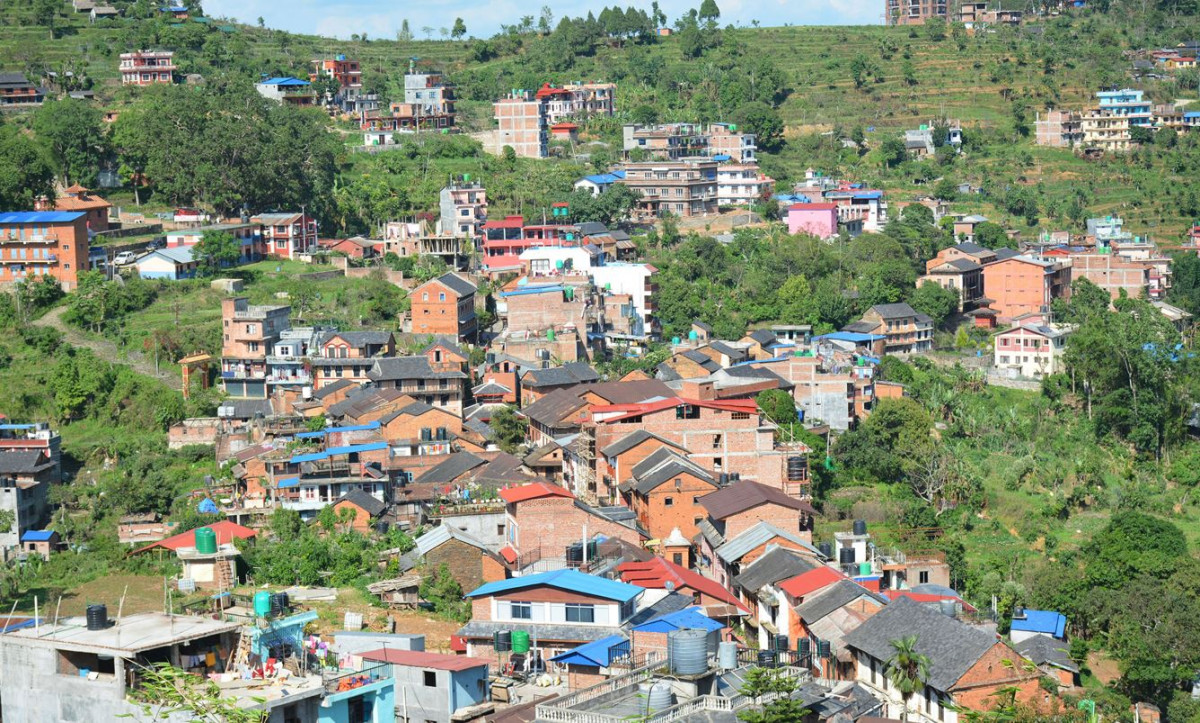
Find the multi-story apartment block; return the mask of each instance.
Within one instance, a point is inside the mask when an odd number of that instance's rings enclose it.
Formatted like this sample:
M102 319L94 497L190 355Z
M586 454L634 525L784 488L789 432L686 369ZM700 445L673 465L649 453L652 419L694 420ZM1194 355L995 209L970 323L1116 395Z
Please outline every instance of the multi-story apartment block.
M297 106L313 106L316 102L316 97L310 82L292 77L271 77L263 80L255 85L257 92L264 97L277 102Z
M718 191L718 205L749 205L760 202L770 197L774 191L775 181L761 172L756 163L730 163L717 166Z
M862 223L862 229L868 232L881 232L888 222L888 205L881 190L856 188L843 183L839 188L823 191L825 202L835 202L839 208L839 223L846 223L858 221Z
M50 276L57 280L65 291L73 290L78 285L78 272L88 270L89 240L86 213L79 211L19 212L0 213L0 286L11 285L26 279L35 280L41 277Z
M240 398L266 398L268 389L266 381L268 374L267 358L283 331L290 328L290 305L251 305L244 296L222 299L222 352L221 373L223 388L229 396Z
M858 333L885 335L885 354L921 353L932 349L933 335L933 324L931 318L915 310L907 303L877 304L866 311L860 321L848 326L847 330Z
M1129 118L1130 125L1148 127L1153 124L1151 102L1144 98L1144 90L1122 89L1113 91L1104 91L1096 93L1101 111L1109 111L1115 115Z
M431 223L425 222L394 221L386 223L384 231L383 254L394 253L399 257L420 256L436 256L452 269L465 269L470 253L474 248L474 241L470 238L444 233L434 233Z
M928 20L936 18L946 19L948 15L948 0L885 0L885 18L888 25L922 25Z
M991 306L997 313L998 322L1006 323L1023 314L1030 313L1047 313L1053 299L1068 296L1073 271L1069 262L1053 261L1018 255L996 261L983 267L984 293L993 300Z
M689 158L668 162L643 162L626 164L626 177L621 181L640 194L634 216L644 220L661 218L664 214L672 214L679 217L688 217L709 215L717 212L717 161L702 158Z
M1112 152L1129 150L1133 145L1131 129L1135 127L1150 127L1153 123L1152 103L1144 98L1144 92L1140 90L1124 89L1120 90L1097 92L1099 106L1084 112L1080 119L1083 145L1088 148Z
M478 238L481 234L483 224L487 219L488 200L486 191L479 181L472 181L469 175L453 178L449 185L441 190L439 198L439 215L438 230L439 234L472 239Z
M0 108L14 106L39 105L44 101L45 91L29 82L23 73L0 73Z
M739 164L756 163L756 135L749 133L740 133L736 124L724 123L711 123L707 128L708 143L709 153L714 156L727 156L732 163Z
M295 259L301 254L311 253L317 248L318 226L316 219L304 213L266 213L251 218L252 223L261 225L261 232L265 255L280 258Z
M333 96L319 100L336 106L347 112L363 112L377 110L379 103L378 95L363 93L362 73L359 61L347 58L344 54L338 54L331 58L313 60L314 71L309 78L313 82L322 77L332 78L338 87Z
M1113 299L1117 299L1123 291L1129 298L1147 298L1150 294L1152 266L1146 262L1133 260L1111 253L1070 253L1070 260L1073 278L1086 278L1097 286L1108 292Z
M579 227L570 223L526 225L523 216L508 216L503 219L488 221L483 224L482 267L490 273L505 271L519 271L521 267L521 254L531 248L573 246L580 245L582 237Z
M1053 147L1074 147L1084 140L1080 114L1076 112L1050 109L1044 113L1039 112L1035 120L1036 144Z
M0 533L0 549L9 549L19 545L25 532L39 529L47 521L50 509L49 500L50 484L62 481L60 438L46 423L31 424L0 424L0 510L7 511L13 515L12 525ZM0 417L0 422L7 422L6 418Z
M360 384L368 381L368 374L377 358L395 356L395 340L392 334L386 331L363 331L341 332L333 331L324 335L318 342L317 351L318 357L310 360L316 377L316 390L342 380L348 380Z
M418 113L428 116L448 116L453 119L455 112L453 88L445 84L442 75L434 73L418 73L411 62L409 71L405 76L405 103L413 106Z
M626 156L641 155L646 159L661 160L675 160L688 157L709 156L717 160L739 164L755 163L757 146L754 134L738 132L737 125L724 123L712 123L706 127L699 124L687 123L675 123L663 125L645 126L627 123L623 128L623 150Z
M173 57L175 51L167 50L145 50L121 54L119 66L123 85L134 85L143 86L157 84L169 84L173 82L173 75L176 69Z
M497 150L503 149L505 146L512 147L518 157L533 158L546 158L548 151L548 120L546 110L546 104L530 91L514 91L510 96L496 101L494 105L495 117L498 123Z
M612 83L573 83L558 88L546 83L536 92L535 97L544 104L547 123L552 125L570 117L581 117L601 115L612 116L615 110L615 95L616 85Z

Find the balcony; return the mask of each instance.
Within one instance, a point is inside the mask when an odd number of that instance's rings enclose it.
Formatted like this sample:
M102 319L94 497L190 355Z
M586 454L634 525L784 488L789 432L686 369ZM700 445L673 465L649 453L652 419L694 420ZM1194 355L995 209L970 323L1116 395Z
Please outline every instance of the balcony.
M323 683L327 694L331 695L374 684L391 677L390 664L383 663L373 666L365 667L361 670L333 675L323 675Z

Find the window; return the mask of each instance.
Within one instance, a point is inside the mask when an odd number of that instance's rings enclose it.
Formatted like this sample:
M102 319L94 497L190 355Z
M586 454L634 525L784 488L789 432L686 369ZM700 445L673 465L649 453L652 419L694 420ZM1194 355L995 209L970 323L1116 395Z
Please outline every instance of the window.
M423 671L424 685L427 687L437 687L437 676L435 671Z
M719 471L723 469L723 458L719 457L713 457L713 465L715 470Z
M565 604L565 618L567 622L584 623L593 623L595 619L594 610L594 606L590 604Z
M678 552L673 554L673 560L674 564L683 566L683 554Z
M515 620L532 620L532 606L530 602L510 602L510 617Z
M870 660L870 679L872 684L876 684L877 680L877 668L876 661L873 657Z
M500 522L497 526L496 533L498 537L503 537L505 532L505 524Z
M429 299L429 294L425 291L422 295L422 301L428 301Z
M746 412L733 412L731 416L732 420L747 420L750 418L750 414Z
M721 445L722 441L722 434L714 434L713 436L712 449L719 449Z
M929 571L919 571L919 584L929 584Z

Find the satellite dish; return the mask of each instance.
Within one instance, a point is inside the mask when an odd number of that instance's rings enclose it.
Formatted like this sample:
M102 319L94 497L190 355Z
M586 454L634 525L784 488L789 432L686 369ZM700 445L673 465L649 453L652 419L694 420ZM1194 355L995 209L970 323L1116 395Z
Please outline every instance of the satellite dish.
M667 581L664 583L664 587L669 593L674 591L676 587L674 581Z

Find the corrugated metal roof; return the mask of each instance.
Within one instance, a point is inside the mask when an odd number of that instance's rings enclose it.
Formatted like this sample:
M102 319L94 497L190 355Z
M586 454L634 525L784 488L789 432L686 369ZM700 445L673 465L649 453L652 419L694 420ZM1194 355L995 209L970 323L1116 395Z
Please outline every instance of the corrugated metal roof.
M1023 619L1014 616L1011 625L1012 630L1049 634L1060 639L1065 633L1066 617L1060 613L1052 611L1025 609Z
M667 632L684 629L697 629L709 631L719 630L725 627L722 623L713 620L700 613L695 607L674 612L667 613L635 627L633 629L640 632Z
M624 602L637 598L645 590L636 586L590 575L571 569L563 569L484 584L464 597L477 597L490 596L537 586L547 586L572 592Z
M551 661L561 663L604 667L608 667L613 659L622 655L626 655L630 652L628 639L621 635L613 635L583 644L567 652L553 657Z
M84 216L85 212L6 212L0 214L0 224L25 223L62 223L74 221Z
M349 454L383 450L388 448L388 444L384 442L371 443L329 448L326 452L327 455L332 455Z

